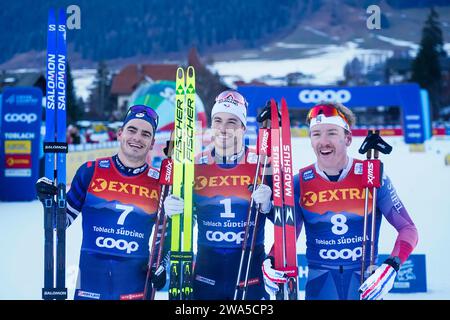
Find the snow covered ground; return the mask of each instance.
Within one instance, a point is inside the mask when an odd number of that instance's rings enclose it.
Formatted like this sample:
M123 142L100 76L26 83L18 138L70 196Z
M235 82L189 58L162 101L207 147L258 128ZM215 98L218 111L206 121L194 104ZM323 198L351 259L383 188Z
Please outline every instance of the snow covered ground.
M234 77L238 76L246 82L269 75L273 77L280 77L285 76L290 73L300 72L312 77L308 82L312 84L322 85L327 84L334 84L339 80L344 79L343 72L345 64L350 61L355 57L364 55L387 56L391 55L391 50L381 50L365 49L359 48L355 42L349 42L339 45L316 46L301 53L309 57L294 59L271 60L257 59L245 59L229 61L217 61L210 67L219 73L225 80L229 77ZM300 48L300 44L276 43L277 47L296 49ZM263 64L264 68L260 68Z
M426 142L426 153L411 152L399 137L384 138L395 148L391 155L382 155L386 172L391 178L399 195L417 226L419 233L419 242L414 252L426 255L427 284L428 292L413 294L390 294L388 299L450 299L450 275L445 269L450 263L450 252L447 247L450 242L450 199L449 195L450 185L450 166L445 166L444 158L450 151L450 139L433 140ZM0 202L0 225L2 262L0 266L0 299L40 299L43 280L43 206L37 201L18 203ZM78 219L67 231L67 285L69 289L69 297L73 296L76 279L81 239L81 219ZM293 138L294 170L313 162L314 157L307 138ZM396 236L395 230L385 221L382 225L379 249L380 253L390 253ZM363 138L355 138L349 152L357 157L357 150L361 144ZM298 240L299 253L304 253L305 247L304 232ZM273 237L269 224L266 228L267 243L271 245ZM156 297L165 298L164 292Z

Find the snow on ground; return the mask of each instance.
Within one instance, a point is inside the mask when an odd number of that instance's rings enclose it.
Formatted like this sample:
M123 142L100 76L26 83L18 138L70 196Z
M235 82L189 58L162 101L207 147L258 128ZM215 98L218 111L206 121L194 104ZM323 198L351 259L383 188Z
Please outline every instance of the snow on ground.
M211 67L219 73L222 77L233 76L238 76L246 82L268 75L275 77L280 77L285 76L290 73L299 72L312 76L313 78L309 80L310 83L320 85L336 83L339 80L343 79L343 71L345 64L354 58L363 55L390 55L391 51L387 50L359 49L357 44L353 42L348 42L341 45L331 45L310 49L302 53L310 56L306 58L275 60L271 60L251 59L235 61L217 61ZM277 44L285 47L290 44ZM263 64L264 68L260 68Z
M426 254L427 285L429 292L413 294L390 294L387 299L450 299L450 275L445 269L450 263L450 252L447 247L450 242L450 200L448 196L450 188L450 166L445 166L444 159L445 155L450 154L450 140L433 140L426 142L426 153L415 152L411 153L400 137L384 137L393 147L393 153L379 156L385 165L385 169L397 190L398 195L408 210L419 231L419 244L413 253ZM0 299L40 299L43 280L43 206L37 201L14 203L0 202L0 225L2 261L0 268ZM81 240L81 217L67 231L67 286L69 290L69 296L73 298ZM293 138L293 162L295 171L315 160L307 138ZM390 253L397 233L385 220L382 224L379 248L380 253ZM362 142L362 138L354 138L350 151L351 155L358 156L357 151ZM299 253L305 253L305 240L303 232L298 241ZM273 242L272 228L267 224L266 233L268 246ZM160 293L157 298L166 298L166 293ZM299 296L303 298L303 293Z
M375 36L380 40L383 41L387 42L396 46L404 47L408 47L412 49L417 50L419 47L419 45L415 43L409 41L401 40L393 38L380 35Z

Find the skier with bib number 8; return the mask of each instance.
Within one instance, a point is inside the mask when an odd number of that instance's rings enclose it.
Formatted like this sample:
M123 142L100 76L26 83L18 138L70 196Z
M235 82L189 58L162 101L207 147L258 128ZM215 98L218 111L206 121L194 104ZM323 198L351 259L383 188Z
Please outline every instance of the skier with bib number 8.
M304 223L306 234L306 256L309 268L305 292L307 300L362 300L383 299L393 286L394 280L401 264L405 262L417 244L418 238L417 230L406 209L398 197L389 177L383 174L381 186L377 188L374 225L374 256L378 254L377 246L381 221L383 216L397 231L398 235L389 258L365 277L361 277L362 250L365 209L364 204L364 188L362 184L363 161L351 158L346 151L352 142L351 126L355 124L355 115L346 107L337 103L320 103L309 110L307 120L310 130L311 145L317 157L317 162L302 169L294 178L295 201L297 220L297 238ZM266 290L273 295L278 291L277 283L287 282L283 272L274 268L272 259L267 258L262 265L266 283ZM366 246L364 262L366 266L370 265L368 250ZM372 200L372 194L368 197Z

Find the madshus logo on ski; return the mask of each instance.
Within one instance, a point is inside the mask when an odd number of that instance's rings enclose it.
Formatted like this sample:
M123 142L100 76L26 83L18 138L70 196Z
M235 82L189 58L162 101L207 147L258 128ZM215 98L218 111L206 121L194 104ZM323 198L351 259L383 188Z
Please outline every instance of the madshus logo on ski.
M315 177L314 173L312 169L310 169L306 171L303 174L303 179L305 182L311 180Z

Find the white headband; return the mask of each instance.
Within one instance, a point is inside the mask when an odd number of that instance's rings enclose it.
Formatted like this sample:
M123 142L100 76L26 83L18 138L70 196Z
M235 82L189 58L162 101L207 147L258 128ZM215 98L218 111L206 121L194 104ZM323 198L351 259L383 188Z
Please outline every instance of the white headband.
M237 104L225 101L220 101L222 102L216 102L213 107L211 113L211 118L213 118L216 113L224 112L225 113L230 113L234 115L239 118L239 119L243 124L246 128L246 123L247 111L245 106L241 104Z
M310 128L311 130L313 126L321 124L333 124L343 128L348 131L350 131L350 128L348 124L342 117L338 116L327 117L322 114L320 114L316 117L311 119L310 122Z

